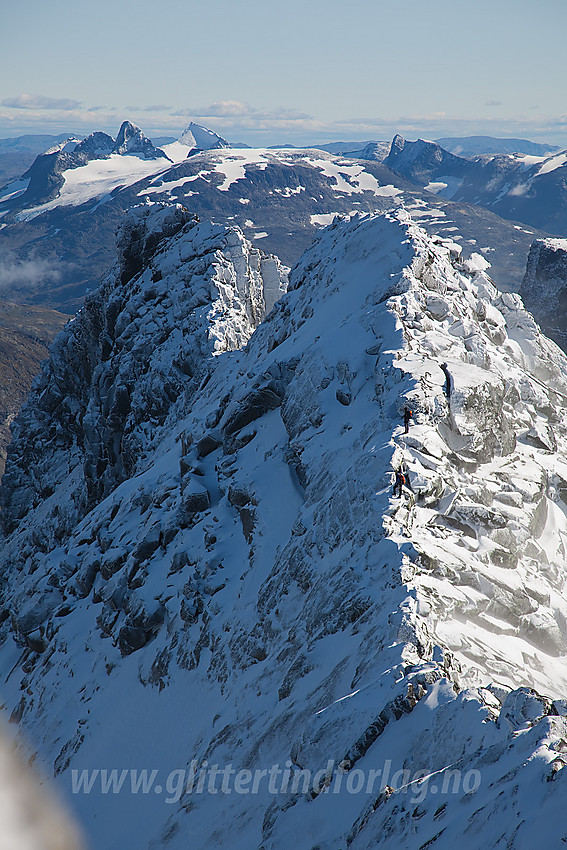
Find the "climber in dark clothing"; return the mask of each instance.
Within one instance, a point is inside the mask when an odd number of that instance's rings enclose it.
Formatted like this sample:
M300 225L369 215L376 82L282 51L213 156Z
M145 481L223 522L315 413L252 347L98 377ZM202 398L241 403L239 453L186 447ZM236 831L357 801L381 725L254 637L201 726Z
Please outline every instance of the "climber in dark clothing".
M444 374L446 379L444 389L448 402L451 396L452 388L452 377L449 371L446 363L442 363L440 367Z
M401 498L403 488L406 484L406 477L401 467L396 472L394 487L393 490L393 496L397 496L396 495L397 490L399 490L399 495Z
M405 433L407 434L409 431L409 427L410 419L413 418L413 412L407 407L405 407L404 414L404 419Z

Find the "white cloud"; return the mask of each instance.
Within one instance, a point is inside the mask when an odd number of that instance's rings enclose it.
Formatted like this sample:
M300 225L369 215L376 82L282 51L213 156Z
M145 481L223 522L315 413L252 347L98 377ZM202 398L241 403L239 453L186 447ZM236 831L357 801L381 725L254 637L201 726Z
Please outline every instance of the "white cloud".
M63 265L56 260L44 258L34 258L27 260L20 260L12 256L4 256L0 265L0 290L8 290L15 289L19 290L32 288L39 284L47 282L57 282L62 278Z
M173 107L161 104L156 105L144 106L126 106L124 111L133 112L170 112Z
M70 111L79 108L81 104L76 100L64 98L52 98L41 95L25 94L21 94L15 97L2 99L2 105L6 107L18 109L28 109L55 110Z
M282 128L301 125L305 129L320 127L319 123L309 114L292 109L282 108L267 111L256 108L247 103L233 100L215 102L208 106L202 107L178 109L172 114L180 116L186 116L197 122L204 122L213 120L225 128L237 127L242 128L257 129Z

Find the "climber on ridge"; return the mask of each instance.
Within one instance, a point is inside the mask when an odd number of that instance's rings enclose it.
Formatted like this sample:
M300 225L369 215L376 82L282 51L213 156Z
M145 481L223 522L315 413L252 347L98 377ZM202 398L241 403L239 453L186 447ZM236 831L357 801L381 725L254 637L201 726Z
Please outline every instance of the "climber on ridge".
M404 421L405 431L406 435L409 431L409 429L410 419L413 418L413 414L412 410L407 407L405 407L404 412Z
M446 361L439 366L444 373L446 379L444 389L448 402L451 396L453 382L452 377L448 369Z
M403 487L406 486L406 477L401 466L400 466L395 475L395 480L393 490L393 496L396 497L396 491L399 490L399 496L402 496Z

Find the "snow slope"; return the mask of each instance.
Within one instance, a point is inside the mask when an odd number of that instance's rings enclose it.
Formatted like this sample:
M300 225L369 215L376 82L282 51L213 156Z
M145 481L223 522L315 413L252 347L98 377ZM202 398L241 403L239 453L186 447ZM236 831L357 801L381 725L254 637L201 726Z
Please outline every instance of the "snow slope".
M71 798L94 847L305 848L435 848L558 845L567 838L563 817L565 787L567 604L564 599L567 478L566 443L567 359L543 337L517 296L497 294L480 262L460 262L458 246L429 238L404 212L336 221L322 232L292 273L288 292L238 351L246 292L257 292L258 277L231 273L232 241L243 251L239 234L192 223L166 207L148 211L122 241L122 264L57 343L16 429L3 496L2 518L10 533L2 546L2 640L3 698ZM69 793L81 770L125 770L123 788L106 794L96 774L90 792ZM166 390L178 352L180 322L193 356L191 368ZM392 472L403 463L414 492L393 498ZM133 791L131 768L156 770L146 793ZM96 434L115 452L94 469ZM406 404L416 417L406 436L400 423ZM151 393L170 399L156 418ZM441 363L450 371L452 391L448 400ZM220 329L230 344L215 348ZM201 779L191 784L191 763Z
M43 213L61 206L78 206L94 199L102 200L118 188L134 183L150 175L166 170L164 160L145 160L136 155L122 154L113 154L102 159L93 159L85 165L62 172L64 182L57 197L50 201L27 209L17 214L17 221L29 221ZM8 195L0 200L8 200Z

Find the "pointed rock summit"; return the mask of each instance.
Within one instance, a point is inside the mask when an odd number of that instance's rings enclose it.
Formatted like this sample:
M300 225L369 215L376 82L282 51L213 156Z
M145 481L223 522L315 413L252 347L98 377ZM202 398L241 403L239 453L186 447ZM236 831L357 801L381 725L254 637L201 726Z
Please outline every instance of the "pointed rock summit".
M435 142L419 139L413 142L409 142L398 134L393 139L389 153L383 163L424 187L432 181L454 177L462 178L470 166L465 161L443 149Z
M207 150L227 148L230 147L230 143L222 137L213 131L201 125L191 122L179 139L179 143L187 145L188 147L195 148L202 151Z
M112 152L121 155L141 155L146 159L157 159L161 158L170 159L161 149L155 147L151 141L145 136L140 128L128 121L124 121L121 126Z

